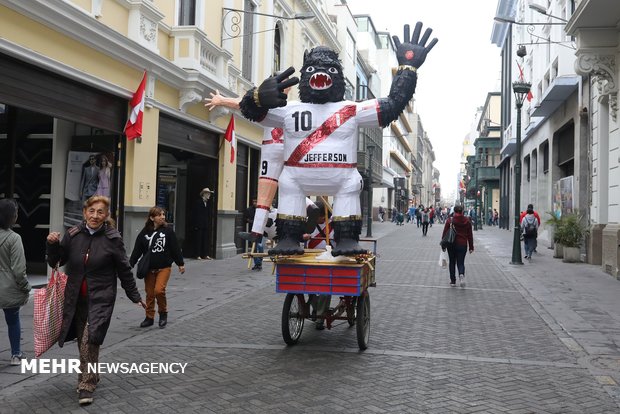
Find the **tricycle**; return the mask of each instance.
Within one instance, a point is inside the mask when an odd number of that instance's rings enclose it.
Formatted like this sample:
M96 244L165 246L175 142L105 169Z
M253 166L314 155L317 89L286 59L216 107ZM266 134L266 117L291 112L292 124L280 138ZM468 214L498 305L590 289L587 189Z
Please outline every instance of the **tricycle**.
M326 250L305 249L304 256L277 256L272 258L275 264L276 282L276 292L286 293L282 313L281 325L284 342L288 345L294 345L299 341L306 319L325 324L328 329L332 328L336 320L346 321L349 326L356 326L358 347L363 351L368 347L370 331L370 297L367 288L376 286L375 277L376 239L360 239L363 241L372 243L373 247L368 253L331 261L316 260L317 254ZM310 302L311 295L339 295L339 302L335 307L327 309L321 316L311 311Z

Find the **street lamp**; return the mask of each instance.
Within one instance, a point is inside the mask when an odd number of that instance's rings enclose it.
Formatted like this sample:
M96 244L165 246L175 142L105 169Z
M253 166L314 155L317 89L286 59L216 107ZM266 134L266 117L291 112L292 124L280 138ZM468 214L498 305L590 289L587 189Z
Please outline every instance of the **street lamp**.
M474 229L476 232L479 228L479 218L478 209L479 189L478 191L479 185L479 174L478 169L479 171L480 161L477 155L474 162L475 174L475 192L474 197L475 195L474 206Z
M372 189L372 179L373 175L372 168L372 162L373 154L375 146L371 144L367 144L368 158L368 181L367 192L368 190L367 199L368 209L367 226L367 230L366 237L372 237Z
M515 169L515 180L514 233L513 238L512 261L509 263L516 265L522 265L520 235L520 225L519 221L520 213L520 201L521 179L521 110L523 103L531 88L531 83L522 81L515 81L513 84L513 89L517 111L516 136L516 157L514 171Z

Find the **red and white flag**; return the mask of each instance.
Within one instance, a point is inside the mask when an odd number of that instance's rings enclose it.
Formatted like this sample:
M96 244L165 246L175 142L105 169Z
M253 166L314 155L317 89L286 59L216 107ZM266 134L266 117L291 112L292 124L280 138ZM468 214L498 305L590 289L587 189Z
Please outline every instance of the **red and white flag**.
M143 116L145 101L145 87L147 74L145 72L138 88L134 94L131 101L130 100L131 111L124 130L128 140L132 140L142 136Z
M235 158L236 146L235 126L234 119L234 115L231 115L231 117L227 128L224 136L225 140L229 142L231 144L231 148L230 163L233 163Z
M522 67L520 66L518 62L517 61L517 65L520 73L519 78L519 80L524 81L524 75ZM531 102L533 98L533 95L530 88L530 91L528 91L527 98L528 102Z

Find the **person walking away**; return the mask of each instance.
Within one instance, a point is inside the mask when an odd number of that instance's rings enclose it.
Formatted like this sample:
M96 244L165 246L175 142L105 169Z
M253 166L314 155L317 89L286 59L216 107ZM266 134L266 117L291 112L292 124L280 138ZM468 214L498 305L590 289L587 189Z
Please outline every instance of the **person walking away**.
M422 213L424 209L424 208L421 204L416 210L416 223L418 228L420 228L422 220Z
M3 310L8 329L8 333L11 350L11 356L10 365L15 366L20 365L23 354L21 350L21 338L20 307L27 303L31 287L26 276L26 260L21 237L10 228L16 223L18 216L18 205L13 199L1 199L0 204L0 306Z
M496 208L495 210L494 208L493 213L493 224L494 226L498 226L499 218L499 214Z
M137 237L129 262L132 268L143 255L150 251L149 266L149 272L144 278L146 297L145 320L139 325L142 328L154 325L155 307L155 302L157 302L159 317L159 327L163 328L167 325L168 307L166 293L166 288L171 275L171 266L173 261L176 263L181 274L185 272L183 256L173 229L167 225L165 218L165 211L161 208L156 206L151 208L144 227Z
M428 229L429 225L429 219L430 221L429 215L428 208L425 208L421 214L422 230L423 236L426 236L427 234Z
M80 358L80 373L78 377L78 400L80 405L86 405L93 402L93 394L99 380L99 375L88 371L88 364L98 365L100 347L103 343L109 327L117 294L117 277L129 300L141 306L145 307L135 283L121 234L116 230L110 217L110 200L103 196L92 196L85 202L83 210L84 221L77 225L69 228L61 240L58 232L48 233L46 248L48 264L52 267L65 265L67 280L61 330L58 343L61 348L66 341L77 338Z
M200 260L204 259L211 260L211 259L208 255L209 240L210 232L211 216L210 212L211 208L208 202L211 196L214 192L207 187L202 189L200 193L200 199L196 201L192 210L191 219L191 226L194 230L195 254L197 259Z
M244 219L248 227L248 231L251 231L253 227L255 214L256 214L257 203L257 199L253 198L250 206L245 209L244 214ZM262 265L263 259L264 258L260 257L253 258L254 265L251 270L262 271ZM262 237L259 237L256 241L256 248L255 253L264 253L264 242Z
M385 211L383 207L384 206L379 206L378 215L378 217L380 222L384 222L384 219Z
M531 260L532 253L536 248L537 244L538 222L537 218L535 217L533 208L527 208L526 213L521 222L521 231L523 236L525 253L525 258Z
M472 254L474 249L472 225L470 219L463 215L463 207L459 205L454 207L454 215L446 221L442 235L442 240L449 230L452 223L456 231L456 237L454 243L447 246L449 260L450 284L451 288L456 286L456 268L458 270L460 286L465 288L465 259L469 245L469 253Z
M431 228L434 223L434 209L431 207L430 206L427 210L429 215L429 224Z

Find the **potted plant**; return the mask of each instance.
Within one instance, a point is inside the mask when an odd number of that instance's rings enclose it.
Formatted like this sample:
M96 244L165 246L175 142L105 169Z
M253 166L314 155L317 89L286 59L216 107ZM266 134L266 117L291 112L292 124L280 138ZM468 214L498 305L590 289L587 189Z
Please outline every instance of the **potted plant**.
M563 258L563 247L561 243L562 233L562 216L554 212L546 212L551 217L545 221L550 225L550 237L554 253L553 258Z
M562 222L560 228L561 228L559 240L563 247L563 262L580 262L580 249L587 231L587 229L582 221L582 216L577 213L571 213L563 216L561 220Z

